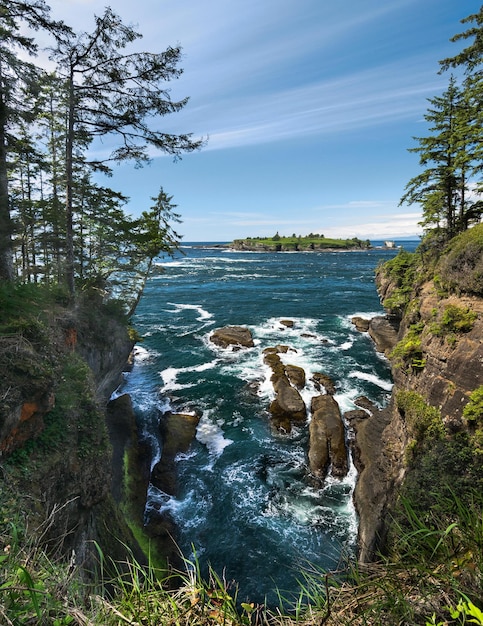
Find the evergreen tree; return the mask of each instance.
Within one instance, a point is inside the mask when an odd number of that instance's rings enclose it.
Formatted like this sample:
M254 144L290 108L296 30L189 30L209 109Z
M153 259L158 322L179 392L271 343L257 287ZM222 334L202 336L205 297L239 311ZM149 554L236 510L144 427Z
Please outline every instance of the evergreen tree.
M59 38L53 57L59 63L59 72L64 81L68 96L67 113L67 130L65 160L66 170L66 248L67 282L70 292L74 292L74 169L77 148L96 137L107 135L117 136L119 143L106 160L89 161L91 167L105 169L108 160L122 161L128 159L134 160L138 165L149 160L148 151L149 146L179 158L182 152L198 149L203 142L193 140L189 134L174 135L154 130L147 121L154 116L163 116L180 110L187 104L187 98L177 102L172 101L164 83L178 77L182 71L177 67L181 54L180 48L168 48L164 53L124 53L125 48L142 35L123 23L108 7L103 16L95 18L95 28L92 33L68 34ZM87 157L77 156L87 163Z
M465 126L462 122L462 112L467 110L460 107L462 95L452 76L448 89L442 95L429 99L431 105L424 117L429 124L430 136L414 138L420 145L409 150L419 154L419 164L427 169L410 180L406 187L406 192L399 203L419 203L423 211L423 226L443 227L450 237L457 233L458 227L456 212L461 202L465 202L467 160L465 149L464 134Z
M14 276L12 258L12 240L13 227L10 213L8 179L8 157L11 146L14 126L19 119L31 116L32 105L38 90L38 70L34 65L21 59L19 51L34 56L38 48L33 39L25 35L25 26L34 29L42 28L58 33L65 28L62 24L51 21L49 17L49 8L43 0L0 0L0 279L12 280Z
M465 127L465 131L468 153L468 176L474 180L477 191L482 192L482 183L480 179L483 168L483 4L479 11L464 18L461 22L470 26L466 30L454 36L450 41L457 42L468 40L469 44L453 57L449 57L440 61L441 71L445 71L451 68L461 68L464 72L463 87L467 117ZM481 201L476 201L468 206L462 219L462 223L467 225L472 221L479 221L482 213Z

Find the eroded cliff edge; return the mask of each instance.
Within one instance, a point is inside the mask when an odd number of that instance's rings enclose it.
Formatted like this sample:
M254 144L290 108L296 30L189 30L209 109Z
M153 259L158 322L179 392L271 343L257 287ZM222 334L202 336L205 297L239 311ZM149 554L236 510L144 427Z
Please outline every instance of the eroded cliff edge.
M0 463L2 482L2 511L13 507L33 537L38 536L47 547L57 555L67 556L87 571L91 569L96 556L95 541L113 560L125 559L125 545L136 546L115 495L113 483L118 477L114 471L113 443L107 427L105 411L109 396L119 384L134 343L129 331L127 321L120 308L112 304L106 306L97 293L85 293L74 306L66 306L61 298L32 289L23 291L13 289L11 297L16 303L10 316L3 312L0 338L1 366L0 389Z
M423 250L412 255L403 252L391 265L378 268L376 275L377 289L389 317L372 321L369 330L379 348L390 359L394 381L394 387L389 405L383 410L375 410L368 419L355 421L354 428L356 432L355 460L360 472L355 492L355 502L360 518L359 532L360 560L366 562L374 559L380 549L384 549L389 522L401 487L408 481L414 481L413 474L422 471L417 461L423 453L436 460L430 471L440 472L445 480L451 480L451 471L468 473L468 482L472 481L472 471L477 462L474 457L481 444L481 416L474 398L483 384L483 301L481 285L482 249L468 253L463 245L454 243L442 253L428 259ZM465 465L457 466L447 456L452 442L457 440L467 448ZM390 341L384 333L388 325L397 330ZM477 407L471 414L464 408L473 403ZM434 478L428 475L428 488ZM383 341L379 342L381 330ZM416 481L424 480L418 475Z

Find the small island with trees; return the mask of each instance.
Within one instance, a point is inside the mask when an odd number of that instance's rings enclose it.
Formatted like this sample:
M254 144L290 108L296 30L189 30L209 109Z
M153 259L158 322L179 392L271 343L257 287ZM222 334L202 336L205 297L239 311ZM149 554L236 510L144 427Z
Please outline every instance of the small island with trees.
M265 238L259 237L248 237L244 239L237 239L227 246L231 249L245 251L267 252L306 251L312 251L355 250L368 249L372 247L369 240L361 240L356 237L349 239L338 239L326 238L323 234L311 233L305 236L293 234L290 236L282 236L277 232L274 236Z

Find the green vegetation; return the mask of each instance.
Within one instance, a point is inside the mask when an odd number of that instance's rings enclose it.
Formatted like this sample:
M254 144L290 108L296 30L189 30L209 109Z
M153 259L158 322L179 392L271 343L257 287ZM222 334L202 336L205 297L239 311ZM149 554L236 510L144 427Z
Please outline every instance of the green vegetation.
M445 288L453 292L473 294L479 296L483 296L483 224L479 224L457 236L449 242L446 250L439 263L438 271L441 277L441 281Z
M392 313L400 315L404 314L410 302L414 288L419 259L415 253L411 253L401 249L395 257L379 267L377 273L386 277L391 280L392 287L391 292L387 294L383 302L383 306Z
M422 396L416 392L400 390L396 395L396 403L398 408L404 415L406 425L410 436L418 442L422 442L425 438L437 439L441 439L445 433L440 411L434 407L428 405Z
M455 345L459 334L469 332L473 327L474 323L478 317L477 313L467 308L462 308L453 304L446 304L441 313L436 310L434 312L435 321L430 324L430 332L437 336L444 337L450 345Z
M414 324L407 332L403 338L394 348L391 353L390 357L393 361L393 366L407 369L420 370L424 368L426 363L423 355L421 337L422 328L420 324Z
M360 249L371 248L369 240L363 241L357 238L347 239L332 239L324 237L323 235L310 233L308 236L298 236L294 234L289 237L281 236L277 233L272 237L265 238L259 237L249 237L245 239L235 240L232 245L239 245L243 244L247 247L257 247L261 248L265 247L277 251L286 251L334 249Z
M463 416L469 421L479 425L483 426L483 386L480 386L471 393L468 404L464 407L463 412Z
M202 146L203 140L194 140L190 134L165 134L151 121L181 110L188 100L173 101L165 84L180 75L181 48L170 47L162 53L142 52L129 49L142 35L126 24L107 6L92 32L76 32L72 27L51 18L50 8L44 0L26 0L19 2L0 2L0 57L2 61L0 88L0 280L64 285L71 296L86 285L95 285L112 296L118 295L120 288L141 290L153 258L162 252L172 253L180 239L169 223L179 221L170 198L161 187L154 204L134 220L123 210L128 199L115 190L100 185L92 179L95 172L110 175L112 162L133 161L139 166L149 161L150 149L177 157ZM28 35L39 30L47 38L52 69L48 72L30 61L38 52L37 41ZM114 142L112 152L101 158L98 153L93 157L91 147L95 139L108 137Z

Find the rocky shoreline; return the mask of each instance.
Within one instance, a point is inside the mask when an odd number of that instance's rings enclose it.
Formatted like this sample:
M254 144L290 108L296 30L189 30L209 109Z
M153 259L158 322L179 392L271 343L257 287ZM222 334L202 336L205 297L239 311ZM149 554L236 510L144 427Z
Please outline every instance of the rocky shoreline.
M308 426L309 433L307 455L307 481L317 487L322 485L328 476L340 478L348 474L350 454L360 475L354 495L355 504L360 520L359 540L361 561L371 560L382 533L379 521L383 519L384 497L387 486L387 467L380 468L381 459L379 442L388 423L391 412L376 408L365 396L356 400L357 409L342 414L334 397L337 387L336 382L322 372L313 373L311 381L319 393L312 398L309 408L305 405L301 392L307 383L305 370L290 363L290 353L297 351L287 345L277 345L263 349L263 362L270 368L274 398L267 409L272 428L279 434L289 433L294 426ZM175 495L177 480L174 458L178 452L187 450L195 435L199 416L168 413L160 416L160 435L164 443L161 458L152 471L151 481L165 493ZM352 322L359 331L370 333L379 352L389 351L395 344L397 336L395 321L388 317L377 317L369 321L354 317ZM210 337L211 341L220 348L236 351L254 347L255 343L249 329L242 326L228 326L214 330ZM151 512L146 529L150 537L161 542L171 559L176 558L167 541L168 536L175 540L176 530L172 519L164 513ZM282 325L293 326L292 320L279 320Z

